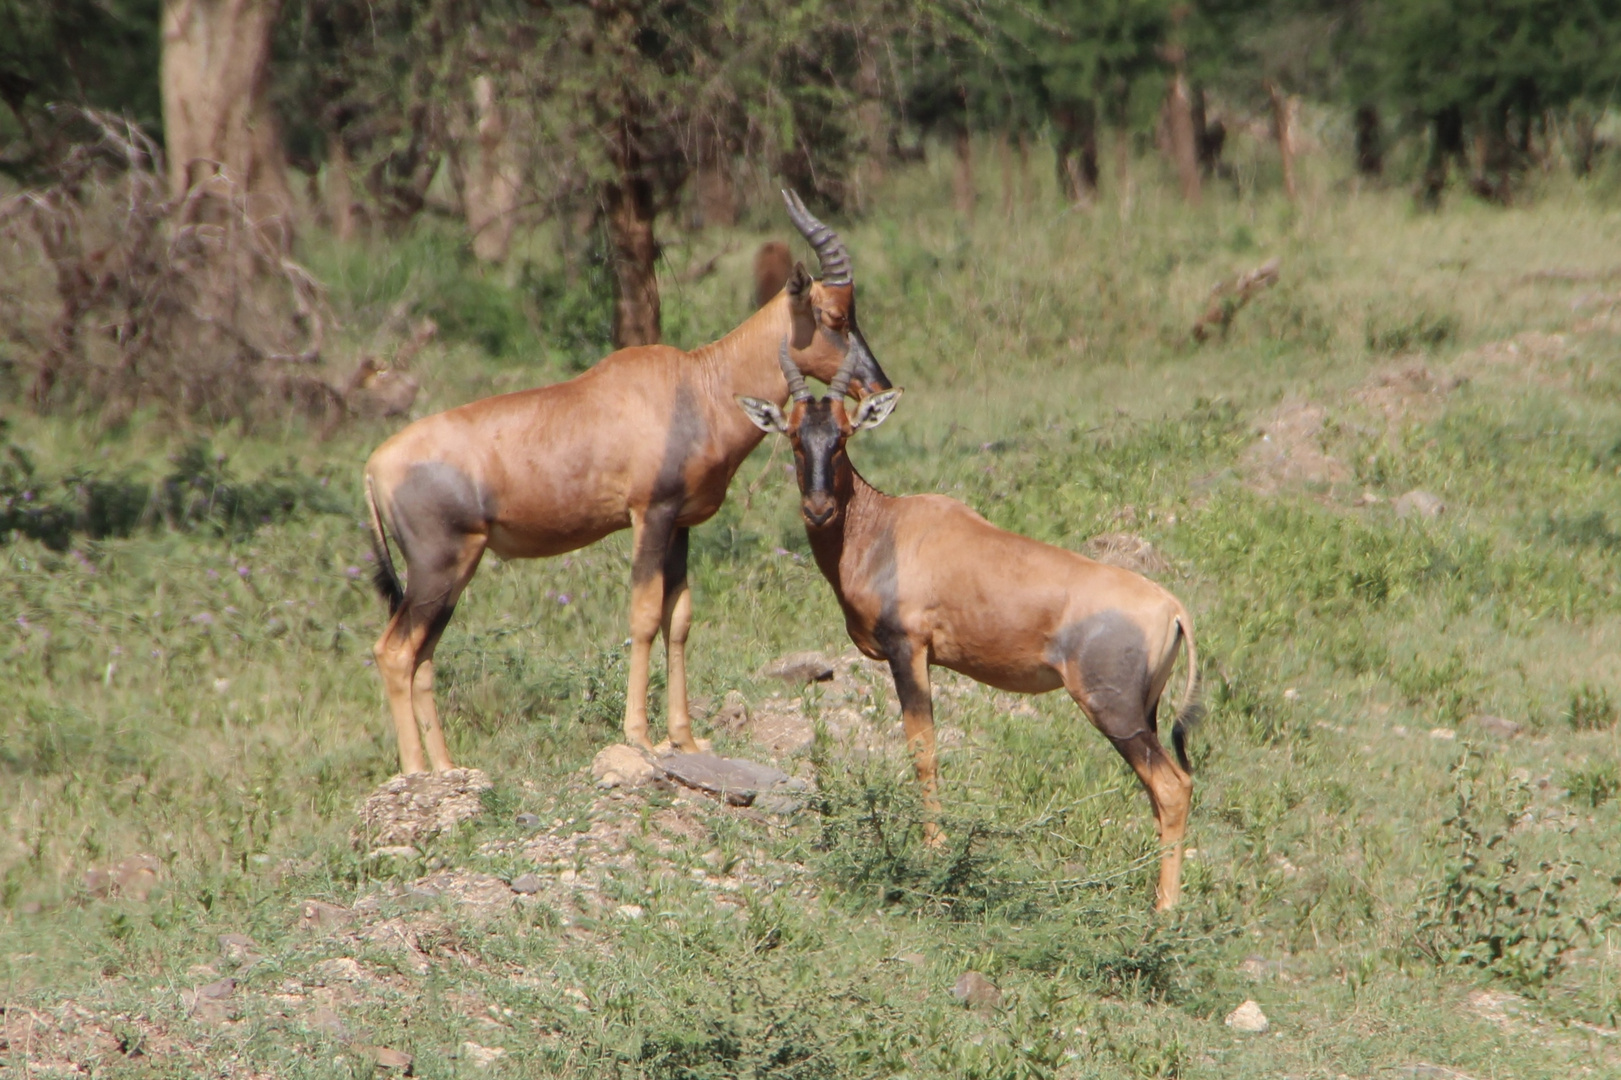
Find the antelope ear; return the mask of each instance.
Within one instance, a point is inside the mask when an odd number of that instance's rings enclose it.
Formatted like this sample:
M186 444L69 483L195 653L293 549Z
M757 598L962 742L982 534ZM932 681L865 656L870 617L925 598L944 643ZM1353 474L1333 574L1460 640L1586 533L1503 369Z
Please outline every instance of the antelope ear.
M788 429L785 417L779 408L770 401L739 395L736 400L751 422L763 431L769 433L787 434Z
M896 388L870 395L863 400L857 410L852 426L852 433L877 426L886 420L897 404L902 391Z
M791 343L794 349L804 349L809 347L815 334L816 324L812 303L812 288L814 281L802 262L796 263L785 285L789 303L792 328Z

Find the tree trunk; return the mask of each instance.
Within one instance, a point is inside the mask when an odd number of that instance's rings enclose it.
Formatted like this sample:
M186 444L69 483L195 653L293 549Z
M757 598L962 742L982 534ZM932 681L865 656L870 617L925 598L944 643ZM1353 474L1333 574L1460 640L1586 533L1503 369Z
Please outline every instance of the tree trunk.
M1465 149L1463 141L1463 126L1461 110L1454 106L1439 111L1432 119L1432 136L1430 153L1417 198L1421 205L1432 209L1438 206L1448 178L1448 158L1457 157L1461 164L1465 158Z
M1585 177L1590 175L1597 149L1597 114L1585 106L1578 106L1572 114L1573 142L1571 149L1572 170L1577 177Z
M521 172L501 104L497 97L494 82L487 74L473 79L473 92L477 115L477 153L464 186L463 201L475 257L484 262L504 262L509 254L521 184Z
M1364 177L1377 178L1383 174L1383 144L1379 114L1375 106L1365 104L1358 107L1355 114L1355 151L1357 172Z
M955 157L953 181L953 194L954 206L957 211L972 220L976 195L974 184L971 138L967 126L957 129L954 140Z
M856 126L861 135L861 157L855 172L855 197L858 208L866 209L885 177L890 140L883 100L883 87L878 57L882 46L881 42L869 41L863 51L854 86L859 102L856 108Z
M1058 109L1054 114L1054 124L1058 137L1056 164L1060 189L1072 206L1090 206L1097 194L1099 177L1097 157L1096 110L1089 102L1077 106Z
M1283 93L1277 85L1269 81L1265 86L1272 103L1274 133L1278 144L1285 191L1290 201L1297 201L1298 195L1295 168L1294 126L1298 105L1298 99Z
M1172 155L1178 171L1183 198L1191 205L1198 205L1201 200L1201 187L1189 89L1185 75L1179 69L1173 76L1167 100L1167 114L1168 132Z
M184 208L187 220L218 221L224 218L220 201L240 198L265 254L289 252L293 240L292 200L278 128L270 109L267 94L272 33L282 0L164 0L162 20L163 41L160 82L171 195L177 199L191 195Z
M604 198L614 284L613 341L616 348L658 343L660 339L660 300L656 274L657 247L654 231L654 209L651 185L646 179L632 175L605 186Z
M352 188L352 164L341 136L333 135L328 140L328 154L325 168L324 199L330 227L335 237L342 241L350 241L356 236L358 229L358 216Z
M703 227L733 227L737 219L737 202L730 161L723 138L715 131L707 129L699 132L695 176L695 183L700 223Z
M1118 193L1119 212L1123 221L1129 215L1132 207L1134 192L1131 172L1132 140L1130 131L1123 126L1116 129L1114 142L1116 162L1116 189Z

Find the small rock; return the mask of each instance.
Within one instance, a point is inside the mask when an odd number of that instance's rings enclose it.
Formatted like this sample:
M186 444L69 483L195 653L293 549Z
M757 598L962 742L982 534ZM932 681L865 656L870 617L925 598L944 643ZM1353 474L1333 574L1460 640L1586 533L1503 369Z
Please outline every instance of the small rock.
M542 826L542 822L539 816L533 813L525 812L517 814L514 822L521 828L531 831L539 830Z
M981 973L970 970L962 975L957 981L952 990L952 996L970 1008L980 1012L988 1012L1000 1007L1002 1003L1002 995L999 989L986 977Z
M1471 722L1486 733L1493 736L1504 739L1512 739L1521 732L1521 725L1511 720L1493 715L1483 714L1472 718Z
M198 1000L222 1000L231 996L237 985L237 979L230 977L225 977L198 988L195 993Z
M161 869L161 863L154 857L142 854L131 856L121 861L111 872L112 880L120 895L136 901L145 901L156 887Z
M619 917L634 921L642 918L644 914L644 910L640 905L632 904L624 904L616 908L615 915Z
M1456 731L1453 729L1438 727L1430 730L1429 738L1440 741L1451 741L1456 739Z
M250 964L261 958L258 952L259 946L252 938L241 934L222 934L218 938L222 956L229 961L240 966Z
M371 859L394 858L412 859L418 857L420 853L417 848L409 845L386 845L372 849L366 856Z
M926 967L927 963L927 959L924 954L915 952L908 952L899 954L894 958L899 962L918 969Z
M461 1056L471 1063L473 1067L480 1069L488 1069L498 1060L506 1055L505 1047L485 1047L470 1041L461 1044Z
M749 724L750 714L746 700L740 691L732 690L727 693L723 706L710 720L711 729L729 734L736 734Z
M521 895L532 895L541 891L543 887L543 880L533 872L520 875L511 882L512 891Z
M97 868L91 868L86 871L83 877L83 884L86 891L90 896L97 898L104 898L109 895L112 883L111 875L107 871Z
M759 672L760 677L774 677L795 685L831 680L835 673L834 664L819 652L805 651L788 654L767 664Z
M357 984L371 982L373 977L352 957L336 957L321 961L311 967L310 973L323 983L342 982Z
M402 1070L405 1075L411 1075L413 1059L411 1054L401 1051L383 1047L372 1047L369 1054L381 1069Z
M1446 504L1437 495L1421 490L1415 489L1397 498L1392 505L1397 517L1405 519L1414 516L1427 519L1436 519L1446 511Z
M805 800L783 794L765 794L756 796L752 804L753 808L767 814L787 817L797 813L805 807Z
M1253 1000L1247 1000L1225 1017L1225 1025L1239 1032L1262 1034L1269 1030L1269 1022L1257 1003Z
M310 1013L307 1023L311 1029L345 1042L350 1036L349 1030L335 1010L325 1007L318 1007Z
M591 768L598 787L605 789L619 787L634 789L652 781L660 775L660 768L648 760L640 750L623 744L606 747L595 756Z
M312 899L303 902L299 924L301 929L331 929L343 926L351 921L353 914L350 909L326 902Z

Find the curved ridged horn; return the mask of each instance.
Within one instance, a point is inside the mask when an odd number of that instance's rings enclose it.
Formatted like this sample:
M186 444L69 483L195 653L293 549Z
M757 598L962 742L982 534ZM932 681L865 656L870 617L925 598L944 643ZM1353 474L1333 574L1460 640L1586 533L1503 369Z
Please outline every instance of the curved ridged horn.
M786 335L781 344L779 354L779 363L787 382L790 400L797 402L807 402L815 399L807 386L804 376L790 357L788 340Z
M851 260L846 248L834 230L811 215L796 192L791 189L783 189L783 195L790 218L818 255L823 276L823 283L832 286L849 286L852 282Z
M861 354L860 337L852 334L844 343L845 354L840 367L829 384L828 397L832 399L841 399L846 395L849 384L853 376L856 363Z

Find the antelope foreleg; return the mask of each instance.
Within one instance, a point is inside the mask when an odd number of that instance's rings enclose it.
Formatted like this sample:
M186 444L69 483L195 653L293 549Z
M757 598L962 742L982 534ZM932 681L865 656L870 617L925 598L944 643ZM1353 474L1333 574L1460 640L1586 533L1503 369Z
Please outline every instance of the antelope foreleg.
M684 527L675 529L664 565L662 627L667 653L668 701L668 728L670 741L675 748L687 752L697 752L698 745L692 734L688 702L685 653L692 620L692 600L687 574L688 530Z
M652 642L661 628L665 604L664 567L673 530L674 513L654 509L639 513L633 512L633 550L630 625L631 650L623 734L627 743L650 752L654 749L648 733L647 702Z
M902 711L904 734L912 753L927 818L924 823L925 843L937 847L945 841L939 821L941 806L938 794L937 748L932 706L932 693L926 649L908 647L888 649L890 665Z

